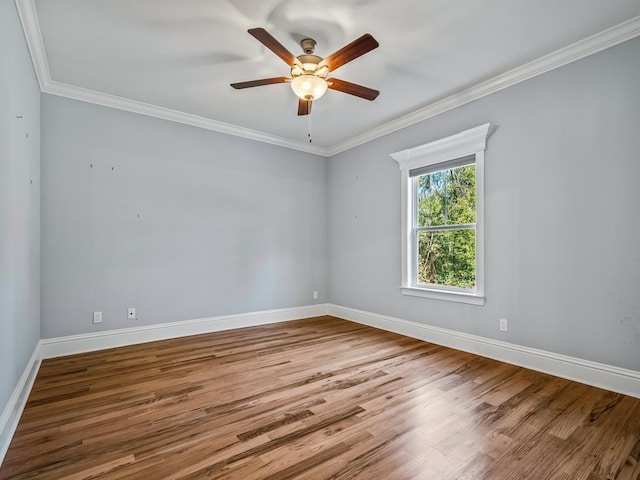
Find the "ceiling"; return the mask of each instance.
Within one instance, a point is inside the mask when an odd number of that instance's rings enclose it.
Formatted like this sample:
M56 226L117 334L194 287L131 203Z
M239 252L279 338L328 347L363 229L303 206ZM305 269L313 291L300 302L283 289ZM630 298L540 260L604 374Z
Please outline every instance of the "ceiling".
M42 91L90 101L326 155L332 154L485 95L640 34L640 0L323 0L16 0ZM368 31L379 41L380 47L342 67L334 76L382 91L374 103L333 90L314 103L312 116L297 116L297 100L289 85L281 84L242 90L232 90L229 83L290 74L286 64L246 32L248 28L263 26L294 54L302 54L297 40L308 35L317 41L316 54L324 57ZM310 120L313 144L306 142Z

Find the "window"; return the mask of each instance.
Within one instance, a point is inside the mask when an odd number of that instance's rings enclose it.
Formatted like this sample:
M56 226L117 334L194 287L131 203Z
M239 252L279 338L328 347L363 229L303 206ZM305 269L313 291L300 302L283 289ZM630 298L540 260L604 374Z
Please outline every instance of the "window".
M484 172L484 152L490 124L486 124L440 140L392 154L400 166L402 186L402 294L481 305L484 304L483 184Z
M416 249L416 285L450 287L463 290L476 290L476 179L475 156L469 156L451 162L410 170L409 174L412 179L413 197L415 204L412 214L412 249Z

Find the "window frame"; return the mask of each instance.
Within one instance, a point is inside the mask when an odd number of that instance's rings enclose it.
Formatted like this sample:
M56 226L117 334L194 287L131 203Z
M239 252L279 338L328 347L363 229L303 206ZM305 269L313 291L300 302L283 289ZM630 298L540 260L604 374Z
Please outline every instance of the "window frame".
M484 270L484 152L491 125L487 123L435 141L391 154L392 158L398 162L401 175L402 273L400 289L403 294L413 296L478 305L484 305L485 299ZM476 289L464 289L450 286L417 284L417 237L415 221L416 203L415 182L418 177L410 177L410 170L437 165L468 156L475 156L476 175Z

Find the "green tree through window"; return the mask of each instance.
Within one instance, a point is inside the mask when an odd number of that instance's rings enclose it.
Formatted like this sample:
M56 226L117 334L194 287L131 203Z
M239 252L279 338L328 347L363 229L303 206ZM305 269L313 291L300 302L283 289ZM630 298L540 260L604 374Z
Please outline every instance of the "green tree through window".
M417 283L448 286L466 289L474 289L476 285L476 167L474 162L469 164L432 172L415 177L416 207L415 227L417 255Z

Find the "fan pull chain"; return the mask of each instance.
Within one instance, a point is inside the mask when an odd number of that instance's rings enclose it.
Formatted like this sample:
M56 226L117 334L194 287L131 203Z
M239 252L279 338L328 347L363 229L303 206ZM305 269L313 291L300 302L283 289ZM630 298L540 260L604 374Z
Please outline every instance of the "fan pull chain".
M308 139L309 143L312 143L311 124L311 114L309 114L308 116L307 114L308 122Z

